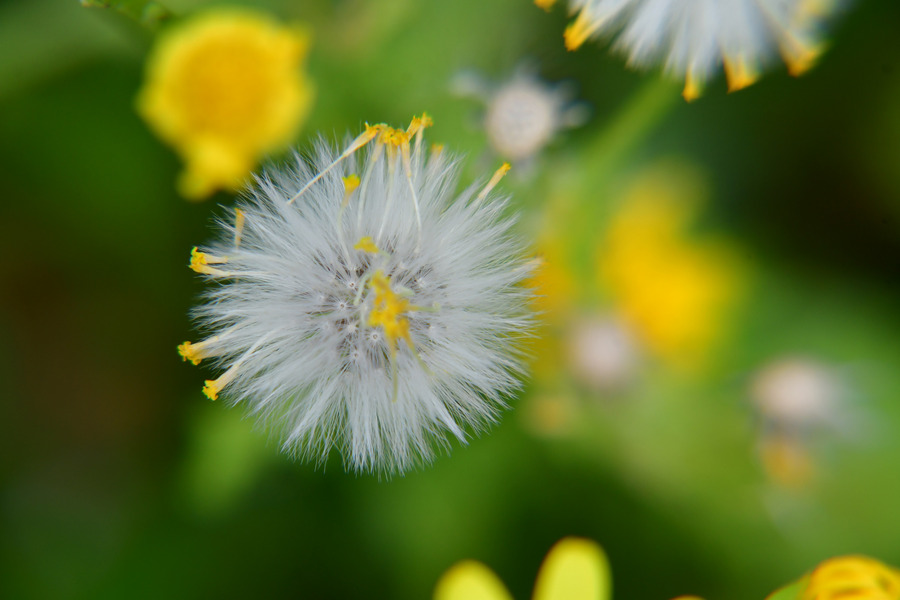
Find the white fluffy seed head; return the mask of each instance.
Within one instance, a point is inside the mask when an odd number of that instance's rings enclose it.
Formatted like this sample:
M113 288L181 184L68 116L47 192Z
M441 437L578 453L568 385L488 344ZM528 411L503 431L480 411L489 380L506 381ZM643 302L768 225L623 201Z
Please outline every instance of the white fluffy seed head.
M519 342L530 331L529 292L522 284L529 273L522 244L512 235L506 200L470 187L458 194L455 160L438 151L427 157L420 139L406 138L407 162L401 146L374 140L363 159L352 153L328 171L341 154L322 141L309 162L298 155L292 166L268 169L239 205L242 223L239 246L235 244L235 227L223 220L221 240L196 253L217 271L194 267L216 281L195 313L200 326L212 337L181 352L193 361L212 356L226 371L218 380L207 382L207 393L213 398L220 389L228 401L241 404L281 438L284 451L322 463L332 448L339 450L348 469L386 474L401 472L433 458L435 449L495 422L507 396L518 388L523 367ZM297 198L289 202L318 173L324 175Z
M561 127L562 108L563 104L553 90L536 79L520 77L499 88L488 103L485 119L485 128L491 145L499 155L514 161L524 160L534 156L548 143Z
M577 321L568 338L569 363L574 375L578 380L594 390L607 392L620 390L632 382L640 363L639 351L633 336L624 323L613 317L593 317Z
M844 394L844 384L834 370L813 360L802 358L784 358L768 364L756 374L751 387L751 397L763 417L782 427L797 429L834 422L838 414L838 409Z
M699 93L702 83L724 65L731 89L739 89L754 82L760 69L780 53L793 74L798 74L811 67L822 48L824 22L845 0L570 0L571 8L580 15L566 32L566 45L573 50L590 37L604 33L616 35L616 44L628 57L632 64L643 66L662 64L668 71L688 79L685 95L690 98Z
M462 71L453 78L452 89L457 95L477 97L485 106L483 124L490 146L497 156L521 165L526 165L540 153L562 130L583 125L590 113L586 104L573 101L574 91L569 83L552 84L540 78L527 64L522 64L510 78L496 83L486 79L479 73L472 71Z

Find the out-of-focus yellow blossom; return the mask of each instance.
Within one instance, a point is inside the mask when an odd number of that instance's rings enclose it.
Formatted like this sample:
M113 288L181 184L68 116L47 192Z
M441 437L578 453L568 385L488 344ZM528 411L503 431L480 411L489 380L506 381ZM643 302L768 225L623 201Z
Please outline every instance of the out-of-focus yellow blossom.
M593 541L577 538L564 538L553 546L542 564L534 589L533 600L609 600L611 591L611 581L608 562L602 549ZM459 563L446 572L438 582L434 596L434 600L511 600L511 596L503 584L489 568L479 562L469 560Z
M844 556L830 559L823 562L812 572L800 600L900 600L900 572L876 560L863 556Z
M684 170L664 167L642 176L626 195L621 209L612 219L606 237L598 247L597 261L600 284L608 290L622 316L648 350L675 367L693 369L701 367L722 332L726 317L736 298L742 276L732 249L725 243L715 240L695 241L686 234L703 189L696 177Z
M145 82L137 101L138 111L160 138L172 145L185 161L186 167L178 182L179 191L187 198L200 199L219 189L238 189L261 157L289 144L310 110L314 88L302 69L309 47L309 33L300 28L283 26L262 12L240 9L220 9L206 12L175 26L161 35L147 62Z

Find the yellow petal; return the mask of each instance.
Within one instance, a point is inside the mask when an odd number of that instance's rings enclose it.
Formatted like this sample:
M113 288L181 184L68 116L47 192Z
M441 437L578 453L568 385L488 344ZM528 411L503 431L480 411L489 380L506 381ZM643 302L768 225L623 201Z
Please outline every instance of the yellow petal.
M499 578L485 565L476 561L467 560L459 563L447 571L440 579L435 589L434 600L512 600L511 596Z
M538 575L532 600L609 600L611 593L611 580L608 562L602 548L593 541L576 538L564 538L552 548L545 559Z

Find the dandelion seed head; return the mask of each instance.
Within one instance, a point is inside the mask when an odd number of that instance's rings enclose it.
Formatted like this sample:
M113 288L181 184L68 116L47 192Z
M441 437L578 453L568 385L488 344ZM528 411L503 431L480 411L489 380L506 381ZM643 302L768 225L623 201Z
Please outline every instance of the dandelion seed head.
M495 422L507 396L518 388L523 369L518 341L532 328L527 303L530 293L521 283L529 275L523 247L512 234L505 200L492 193L493 181L481 191L474 185L457 194L455 158L443 152L427 155L422 138L423 121L415 122L406 131L373 125L339 152L322 141L310 161L298 156L290 168L273 168L261 175L240 206L244 217L240 245L234 245L235 226L221 221L222 238L199 251L194 270L216 281L195 313L201 327L214 336L204 343L183 345L185 359L198 358L195 348L205 343L203 358L212 357L226 372L206 386L211 394L239 403L280 436L286 451L322 462L333 447L340 451L349 469L384 473L401 472L433 458L436 448Z
M578 15L565 31L565 42L568 50L575 50L589 39L605 34L614 36L614 45L627 56L630 64L641 67L660 64L669 72L685 79L684 97L690 101L700 95L705 82L721 69L725 71L731 92L753 84L775 56L780 54L792 75L799 75L811 68L824 48L824 30L826 23L843 2L839 0L569 0L570 10ZM536 0L538 6L548 9L554 1Z
M621 389L633 380L639 365L639 354L636 341L626 325L618 319L610 317L601 318L593 317L578 321L569 335L568 346L570 366L577 379L592 389L600 391L613 391Z
M811 359L794 357L779 359L763 367L754 378L751 390L752 399L760 413L767 419L780 426L795 429L826 424L836 420L844 392L845 385L834 371L825 365Z
M571 86L549 84L524 66L519 68L513 76L499 83L488 82L477 73L465 71L456 76L452 87L458 95L478 97L485 105L483 126L492 150L504 159L519 163L526 162L536 157L561 131L582 124L587 118L587 107L581 103L573 102Z

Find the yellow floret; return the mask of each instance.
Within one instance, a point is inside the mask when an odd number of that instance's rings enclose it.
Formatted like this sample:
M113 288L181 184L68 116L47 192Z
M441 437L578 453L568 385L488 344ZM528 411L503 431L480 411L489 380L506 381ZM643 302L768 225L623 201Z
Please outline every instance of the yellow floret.
M196 273L222 277L226 277L229 275L227 272L209 265L228 263L227 257L220 257L212 255L199 251L197 247L193 247L191 251L191 258L189 266Z
M237 189L261 156L285 146L292 140L309 111L313 95L313 87L301 69L308 52L309 36L305 31L284 26L262 13L249 10L228 9L209 11L182 24L162 35L148 61L144 86L138 96L138 111L159 136L174 147L187 164L178 184L182 194L193 199L203 198L217 189Z
M413 344L409 332L409 323L404 314L414 309L406 299L397 295L390 286L390 279L379 269L372 277L369 284L375 294L374 307L369 316L368 325L372 327L382 326L392 357L396 354L397 340L404 339L411 348Z
M360 180L359 176L355 174L350 175L342 178L344 184L345 190L345 194L349 194L356 190L360 184Z
M209 399L214 401L218 399L218 394L221 389L221 387L217 384L217 380L206 380L202 391Z
M370 236L364 236L354 245L354 249L361 250L368 253L377 254L381 252L379 248L375 244Z

